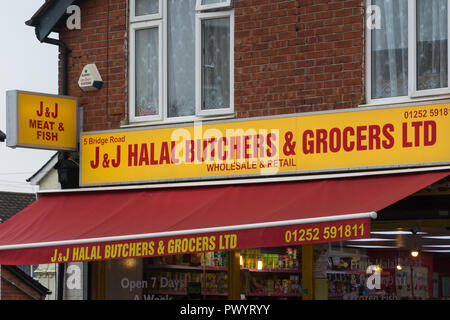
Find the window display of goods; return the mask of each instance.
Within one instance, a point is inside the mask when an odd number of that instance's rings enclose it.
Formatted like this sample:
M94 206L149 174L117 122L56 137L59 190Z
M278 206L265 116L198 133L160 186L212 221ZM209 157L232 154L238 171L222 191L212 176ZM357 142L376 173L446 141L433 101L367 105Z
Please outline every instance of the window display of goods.
M202 274L202 292L205 293L223 293L227 292L228 288L228 277L226 273L224 272L212 272L208 273Z
M228 253L219 251L217 252L209 252L203 253L199 256L201 256L201 265L203 266L216 267L227 267L228 265Z
M245 286L246 295L251 296L261 295L274 296L278 296L301 295L301 278L297 275L289 275L285 277L279 277L275 275L265 276L262 277L260 274L250 274L248 277L246 287Z
M245 269L296 269L299 267L298 252L297 248L285 248L284 254L278 253L262 253L260 249L249 249L241 250L241 267Z

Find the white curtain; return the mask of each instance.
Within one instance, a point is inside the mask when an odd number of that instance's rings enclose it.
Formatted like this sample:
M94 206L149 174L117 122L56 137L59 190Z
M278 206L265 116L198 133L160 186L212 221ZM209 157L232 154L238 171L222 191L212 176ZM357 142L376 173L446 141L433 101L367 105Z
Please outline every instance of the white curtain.
M151 28L149 29L145 29L137 30L135 34L136 43L135 48L135 116L144 116L155 115L159 113L159 48L158 50L159 37L158 28Z
M373 99L380 98L402 96L408 95L408 0L373 0L371 5L377 5L381 10L381 29L372 29L371 36L371 88L371 95Z
M382 98L408 95L408 0L372 0L372 5L377 5L381 12L381 28L371 30L371 98ZM416 2L416 23L417 47L416 55L417 65L417 90L421 90L448 87L448 52L447 48L448 34L448 15L447 0L411 0Z
M226 2L226 0L203 0L201 1L203 5L214 4L219 3Z
M448 15L447 10L448 0L417 0L417 89L420 90L448 87L448 47L447 43L448 39Z
M195 8L196 0L167 0L168 11L168 17L167 25L168 31L167 57L168 79L168 117L174 117L195 115Z
M135 15L138 16L150 14L154 14L158 13L159 9L158 7L159 5L159 0L135 0Z
M196 35L195 30L196 0L167 0L167 117L175 117L195 115L195 39ZM202 109L214 109L229 108L230 101L230 17L207 19L202 21L202 64L201 68L202 76ZM152 28L136 31L136 116L157 114L159 109L158 92L159 87L158 72L163 67L158 65L158 28ZM158 0L136 1L136 13L143 14L154 13L158 11Z
M201 102L202 110L228 108L230 107L230 20L227 16L226 18L207 19L202 21L202 100Z

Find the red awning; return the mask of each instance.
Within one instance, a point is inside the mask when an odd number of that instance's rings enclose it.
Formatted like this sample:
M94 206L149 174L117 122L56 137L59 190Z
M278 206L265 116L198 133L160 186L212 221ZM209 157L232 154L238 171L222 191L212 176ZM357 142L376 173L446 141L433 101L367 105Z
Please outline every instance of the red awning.
M20 265L56 262L84 261L226 250L347 240L369 236L370 218L374 213L447 176L450 172L434 172L432 173L408 174L292 182L162 189L78 192L44 195L28 207L0 225L0 264Z

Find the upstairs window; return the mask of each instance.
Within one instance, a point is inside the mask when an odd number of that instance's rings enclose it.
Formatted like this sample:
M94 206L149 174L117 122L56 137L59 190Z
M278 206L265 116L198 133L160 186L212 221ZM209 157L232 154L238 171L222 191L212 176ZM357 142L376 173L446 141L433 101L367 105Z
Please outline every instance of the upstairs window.
M449 81L449 44L448 40L449 28L449 0L368 0L367 5L376 7L380 24L367 27L367 88L368 102L379 99L398 101L427 96L450 94Z
M197 0L196 10L205 10L221 8L227 8L231 6L231 0Z
M193 121L207 117L229 115L234 113L233 99L234 45L234 14L229 1L209 0L131 0L130 11L130 122L146 122L150 121L165 122Z

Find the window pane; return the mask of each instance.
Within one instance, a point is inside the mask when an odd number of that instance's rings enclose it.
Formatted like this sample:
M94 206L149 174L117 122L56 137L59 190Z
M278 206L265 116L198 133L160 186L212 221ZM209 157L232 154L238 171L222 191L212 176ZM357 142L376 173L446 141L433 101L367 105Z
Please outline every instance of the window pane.
M417 89L421 90L448 87L448 82L448 25L447 0L417 0Z
M381 28L371 30L371 98L382 98L408 95L408 0L373 0L371 4L379 6L381 13Z
M136 85L135 100L135 115L140 116L157 115L159 112L159 56L158 39L159 37L158 28L152 28L148 29L137 30L135 37L136 37L135 58L136 63L135 68Z
M201 106L202 110L226 108L230 108L230 18L223 18L202 20L202 99Z
M168 0L167 41L167 46L168 92L168 117L174 117L195 115L195 8L196 0Z
M159 11L159 0L135 0L135 15L138 16L152 14L157 14Z
M215 4L220 3L224 3L228 1L226 0L201 0L201 4L204 5Z

